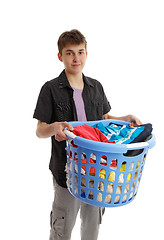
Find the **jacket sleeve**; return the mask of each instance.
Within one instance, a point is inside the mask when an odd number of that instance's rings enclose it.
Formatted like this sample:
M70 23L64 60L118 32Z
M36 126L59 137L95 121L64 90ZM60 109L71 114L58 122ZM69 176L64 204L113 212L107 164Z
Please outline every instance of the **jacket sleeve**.
M47 81L42 87L39 94L35 110L33 116L33 118L35 118L43 122L46 122L48 124L52 123L53 109L53 100L49 83Z

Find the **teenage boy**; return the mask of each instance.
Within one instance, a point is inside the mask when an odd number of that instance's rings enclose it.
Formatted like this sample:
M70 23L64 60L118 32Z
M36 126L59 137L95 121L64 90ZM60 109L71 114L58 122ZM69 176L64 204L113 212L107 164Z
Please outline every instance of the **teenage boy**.
M86 204L73 197L66 188L66 175L65 171L66 159L66 153L65 149L67 136L63 132L66 127L70 130L74 128L67 122L72 121L90 121L104 119L116 119L130 122L134 125L138 125L142 123L135 116L129 115L122 117L114 117L108 114L111 108L109 103L105 95L102 85L98 81L86 76L82 73L87 57L87 43L85 37L77 30L71 30L61 34L58 40L58 47L59 51L58 56L59 60L63 63L65 68L61 74L56 78L44 84L40 92L34 114L34 118L38 119L36 133L39 138L46 138L51 137L52 145L51 159L49 167L53 175L53 180L55 192L55 196L52 208L51 217L51 223L50 240L55 240L59 239L64 240L71 240L71 233L76 221L77 214L80 208L81 226L81 240L96 240L98 236L99 228L104 210L104 208L102 208Z

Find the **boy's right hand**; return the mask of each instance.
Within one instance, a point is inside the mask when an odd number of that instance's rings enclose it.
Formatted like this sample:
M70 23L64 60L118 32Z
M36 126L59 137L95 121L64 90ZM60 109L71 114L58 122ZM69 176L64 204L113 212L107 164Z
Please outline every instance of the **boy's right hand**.
M71 131L73 131L73 129L72 125L67 122L55 122L51 124L50 124L52 128L53 134L54 132L53 136L54 135L56 140L60 142L61 141L66 140L68 139L66 135L64 133L64 129L66 128Z
M55 122L51 124L48 124L39 120L38 121L36 132L36 135L40 138L48 138L54 136L57 141L60 141L67 140L67 138L65 134L64 133L64 129L66 128L71 131L73 130L73 129L72 125L67 122Z

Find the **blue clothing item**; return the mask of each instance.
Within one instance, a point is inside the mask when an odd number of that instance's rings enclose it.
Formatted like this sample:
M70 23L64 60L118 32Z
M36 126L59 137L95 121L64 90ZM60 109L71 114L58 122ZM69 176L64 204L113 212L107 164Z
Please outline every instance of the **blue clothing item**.
M108 129L101 123L103 122L100 122L96 124L92 127L95 127L99 129L106 137L109 133Z
M151 134L152 129L152 125L150 124L141 125L136 127L131 127L124 125L119 125L111 123L106 127L101 123L97 123L99 124L94 125L94 127L98 128L107 138L109 141L115 141L115 143L120 144L128 144L134 142L144 141L144 140L147 136ZM140 136L142 137L139 137Z
M121 126L118 126L114 124L112 124L107 127L107 128L110 134L108 134L107 139L111 141L116 141L114 142L122 144L120 143L128 144L132 142L144 129L144 127L143 126L139 127L132 127L134 128L125 125Z

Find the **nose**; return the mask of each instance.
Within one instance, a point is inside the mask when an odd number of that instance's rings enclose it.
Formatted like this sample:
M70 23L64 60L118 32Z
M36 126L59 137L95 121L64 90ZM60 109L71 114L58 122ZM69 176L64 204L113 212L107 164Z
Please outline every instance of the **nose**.
M79 58L77 54L75 54L74 57L73 61L76 62L80 61L79 60Z

